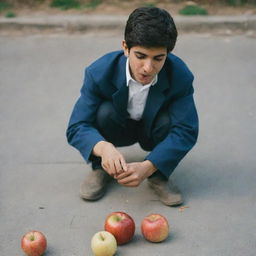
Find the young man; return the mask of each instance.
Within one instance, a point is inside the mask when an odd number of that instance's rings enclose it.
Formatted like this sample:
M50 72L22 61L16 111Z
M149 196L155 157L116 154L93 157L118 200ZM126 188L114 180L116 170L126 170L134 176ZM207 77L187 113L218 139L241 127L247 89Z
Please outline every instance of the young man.
M81 198L88 200L97 200L105 194L106 188L110 179L114 179L123 186L134 187L138 186L147 178L150 186L156 193L161 201L168 206L174 206L182 203L181 193L169 178L175 168L181 160L193 146L196 142L198 134L198 119L193 97L193 76L182 60L170 53L174 48L177 37L177 31L173 19L167 11L157 8L138 8L131 13L127 22L125 30L125 38L122 43L123 50L109 53L97 60L86 69L84 83L81 90L81 95L74 107L67 130L67 138L69 143L80 151L85 160L92 163L92 170L82 184L80 190ZM124 156L119 152L118 147L131 145L138 142L143 150L150 152L142 162L127 163Z

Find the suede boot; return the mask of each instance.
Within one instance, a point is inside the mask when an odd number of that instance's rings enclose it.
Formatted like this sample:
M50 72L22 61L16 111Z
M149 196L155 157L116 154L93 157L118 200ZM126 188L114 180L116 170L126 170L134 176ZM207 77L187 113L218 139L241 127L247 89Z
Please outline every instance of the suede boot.
M80 187L80 197L86 200L95 201L103 197L106 191L107 186L112 177L107 174L108 173L101 169L97 169L93 170L88 174L83 182Z
M169 206L176 206L182 204L183 202L181 193L176 185L175 186L171 180L169 180L165 179L162 174L158 174L152 176L148 178L148 184L154 191L158 196L160 201L166 205Z

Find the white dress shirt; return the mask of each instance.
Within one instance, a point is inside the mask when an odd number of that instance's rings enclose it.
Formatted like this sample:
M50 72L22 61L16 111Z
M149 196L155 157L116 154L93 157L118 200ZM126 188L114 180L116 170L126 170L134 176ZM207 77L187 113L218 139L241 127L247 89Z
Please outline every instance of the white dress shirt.
M129 58L127 58L126 67L126 79L127 85L129 88L129 93L127 110L130 116L130 118L137 121L141 119L146 103L147 97L149 92L150 86L153 86L157 81L157 74L154 78L149 84L145 85L143 85L133 79L130 73L129 64Z

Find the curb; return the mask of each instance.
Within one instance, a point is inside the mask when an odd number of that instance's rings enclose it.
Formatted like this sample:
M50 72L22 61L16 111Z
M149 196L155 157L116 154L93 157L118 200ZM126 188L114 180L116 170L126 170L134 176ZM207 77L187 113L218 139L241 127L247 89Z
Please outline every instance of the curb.
M26 17L26 16L14 18L10 18L0 17L0 30L17 30L28 29L64 31L69 32L93 30L110 30L123 29L126 23L127 16L117 15L59 15L51 16L46 16ZM194 17L174 16L174 17L178 30L182 32L197 32L217 30L227 30L236 31L238 30L243 32L250 31L256 31L256 15L245 15L241 16L192 16Z
M41 30L47 30L49 29L65 31L82 31L98 29L103 29L110 30L122 28L124 27L126 20L126 16L96 15L57 15L53 16L22 17L9 19L7 18L0 18L0 29L16 29L18 30L26 28L31 28Z
M185 32L194 31L198 32L203 31L219 30L232 31L240 31L245 32L252 31L256 31L256 15L247 16L243 15L244 16L212 16L204 17L200 16L196 17L185 17L177 16L176 19L177 26L180 30Z

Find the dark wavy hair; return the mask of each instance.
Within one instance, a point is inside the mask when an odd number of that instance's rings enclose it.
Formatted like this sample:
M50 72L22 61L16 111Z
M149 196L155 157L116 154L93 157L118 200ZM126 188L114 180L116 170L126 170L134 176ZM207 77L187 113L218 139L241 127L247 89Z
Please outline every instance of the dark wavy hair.
M142 46L147 48L158 47L166 47L168 52L172 51L176 43L177 37L177 31L176 26L172 17L166 10L154 7L142 7L134 10L130 15L127 21L124 34L124 38L129 50L134 46Z

